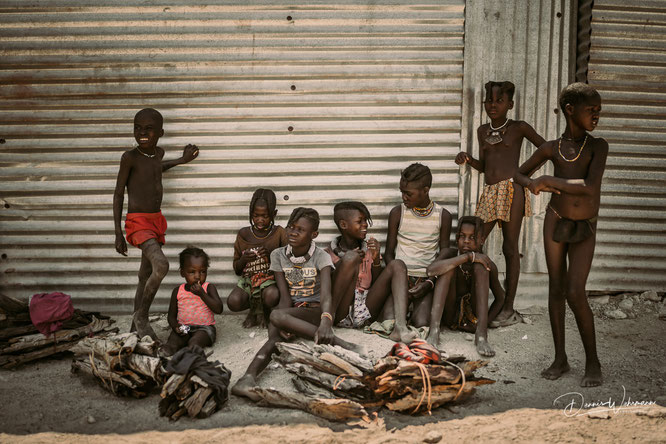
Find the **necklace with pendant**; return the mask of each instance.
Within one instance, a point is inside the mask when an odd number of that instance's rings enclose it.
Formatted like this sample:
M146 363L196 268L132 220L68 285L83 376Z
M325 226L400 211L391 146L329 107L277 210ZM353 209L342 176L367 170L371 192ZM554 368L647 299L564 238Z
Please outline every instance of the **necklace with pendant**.
M156 153L150 154L148 154L144 152L137 146L136 149L143 155L149 158L151 158L155 157Z
M506 130L504 129L510 120L507 118L505 122L500 126L496 128L490 122L487 132L485 141L490 144L493 145L497 144L503 141L502 136Z

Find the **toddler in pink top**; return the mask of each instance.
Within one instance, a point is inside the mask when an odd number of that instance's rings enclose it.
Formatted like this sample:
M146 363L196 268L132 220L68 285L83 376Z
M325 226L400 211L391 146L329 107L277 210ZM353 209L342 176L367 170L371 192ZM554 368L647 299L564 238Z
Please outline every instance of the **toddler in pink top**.
M209 266L209 257L202 249L195 247L188 247L180 253L180 273L185 279L185 283L175 288L172 293L168 315L168 322L172 330L166 345L162 349L162 355L170 356L183 347L189 345L210 346L215 342L216 334L214 314L220 314L224 307L214 284L206 282L207 271Z

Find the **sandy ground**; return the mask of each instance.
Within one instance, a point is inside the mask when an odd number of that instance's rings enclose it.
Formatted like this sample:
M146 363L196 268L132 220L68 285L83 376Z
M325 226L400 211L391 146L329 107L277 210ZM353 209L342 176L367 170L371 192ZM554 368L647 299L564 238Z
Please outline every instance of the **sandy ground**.
M103 390L90 377L70 374L70 353L37 362L12 371L0 371L0 442L91 442L108 433L103 439L109 442L228 442L242 440L250 442L422 442L428 436L443 435L445 441L456 438L508 441L533 441L537 435L540 442L589 442L592 438L612 442L666 442L666 414L653 412L651 416L641 416L648 408L629 409L621 403L639 401L666 405L664 322L656 316L660 304L635 297L627 319L609 319L604 313L616 309L623 296L614 296L606 303L594 305L599 355L603 366L605 381L602 387L581 389L578 384L583 372L584 355L572 314L567 314L567 348L572 371L556 381L546 381L539 376L540 370L551 363L552 343L546 307L524 307L528 322L490 331L490 341L498 353L478 374L498 381L492 385L480 387L470 400L447 409L441 408L427 415L413 417L382 410L379 421L368 429L325 421L300 411L262 408L246 400L232 396L224 407L207 420L183 418L173 424L157 414L158 394L140 400L119 398ZM240 377L255 352L266 338L266 330L241 328L244 315L223 315L218 317L218 339L212 358L222 361L232 372L232 383ZM472 359L479 359L469 334L445 330L442 334L443 347L448 353L463 354ZM391 341L356 331L337 329L342 338L364 343L374 357L384 356L392 345ZM615 402L608 419L590 419L583 408L580 416L567 416L564 407L574 401L577 407L582 400L587 403ZM271 366L261 376L259 381L262 386L292 389L289 375L282 369ZM160 327L164 321L154 323L157 333L166 338L168 331ZM121 329L128 329L129 317L116 318Z

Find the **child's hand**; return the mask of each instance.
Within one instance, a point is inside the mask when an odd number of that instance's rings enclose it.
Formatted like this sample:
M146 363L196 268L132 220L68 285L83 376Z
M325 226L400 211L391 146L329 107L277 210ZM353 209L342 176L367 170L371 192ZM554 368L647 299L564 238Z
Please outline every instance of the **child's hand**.
M532 180L528 186L528 188L534 195L538 195L541 191L550 192L556 194L560 194L560 190L558 190L550 186L547 181L547 177L543 176Z
M471 156L465 152L462 152L458 153L455 159L455 163L459 165L461 165L467 163L471 160Z
M255 249L253 248L249 248L251 249L247 249L242 252L241 259L246 263L252 262L258 258L258 256Z
M314 339L315 344L332 344L334 336L334 334L330 323L326 322L322 320L315 334Z
M380 244L378 240L371 236L367 242L367 247L368 253L372 255L373 263L377 263L379 261L380 255Z
M201 297L205 296L205 292L200 282L196 281L198 282L193 283L191 286L189 291Z
M127 244L123 235L121 234L116 234L115 247L117 252L123 256L127 256Z
M424 280L408 290L408 295L409 299L419 299L425 296L429 292L433 290L433 285L428 280Z
M179 336L187 336L189 332L189 327L188 327L184 325L178 325L178 327L173 329Z
M184 149L183 154L183 159L186 163L191 161L198 157L199 151L199 150L197 146L192 144L188 144Z
M266 258L268 257L268 253L264 246L259 246L254 249L256 257L257 258Z
M486 270L490 271L492 262L488 256L484 254L479 252L475 252L473 256L473 261L482 265L486 268Z

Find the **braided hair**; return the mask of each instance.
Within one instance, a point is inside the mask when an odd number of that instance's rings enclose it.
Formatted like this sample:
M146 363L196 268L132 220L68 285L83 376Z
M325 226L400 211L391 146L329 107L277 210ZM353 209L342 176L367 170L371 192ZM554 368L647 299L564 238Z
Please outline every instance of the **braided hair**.
M489 81L484 85L485 89L486 96L486 100L489 100L492 96L492 89L495 87L499 87L499 94L506 94L509 100L512 102L515 90L515 86L512 82L506 81L496 82L498 81Z
M401 181L410 182L415 182L424 187L432 187L432 173L428 167L420 163L415 163L410 165L406 169L401 171Z
M276 196L274 192L270 189L263 188L259 188L253 193L250 204L249 209L249 220L251 225L253 225L252 214L255 208L260 202L264 202L267 208L271 219L269 229L273 227L274 223L274 218L276 206Z
M345 217L345 213L349 211L359 211L366 219L368 223L368 226L372 227L372 219L370 213L368 209L362 202L356 201L344 201L335 205L333 215L336 226L340 229L339 222Z
M203 249L193 246L189 246L179 253L179 261L180 269L183 270L185 265L186 260L191 257L204 258L204 265L208 269L210 261L209 257Z
M313 227L313 231L317 231L319 227L320 219L319 215L317 211L311 208L297 207L292 212L288 221L287 227L292 225L301 218L305 218L310 221Z

